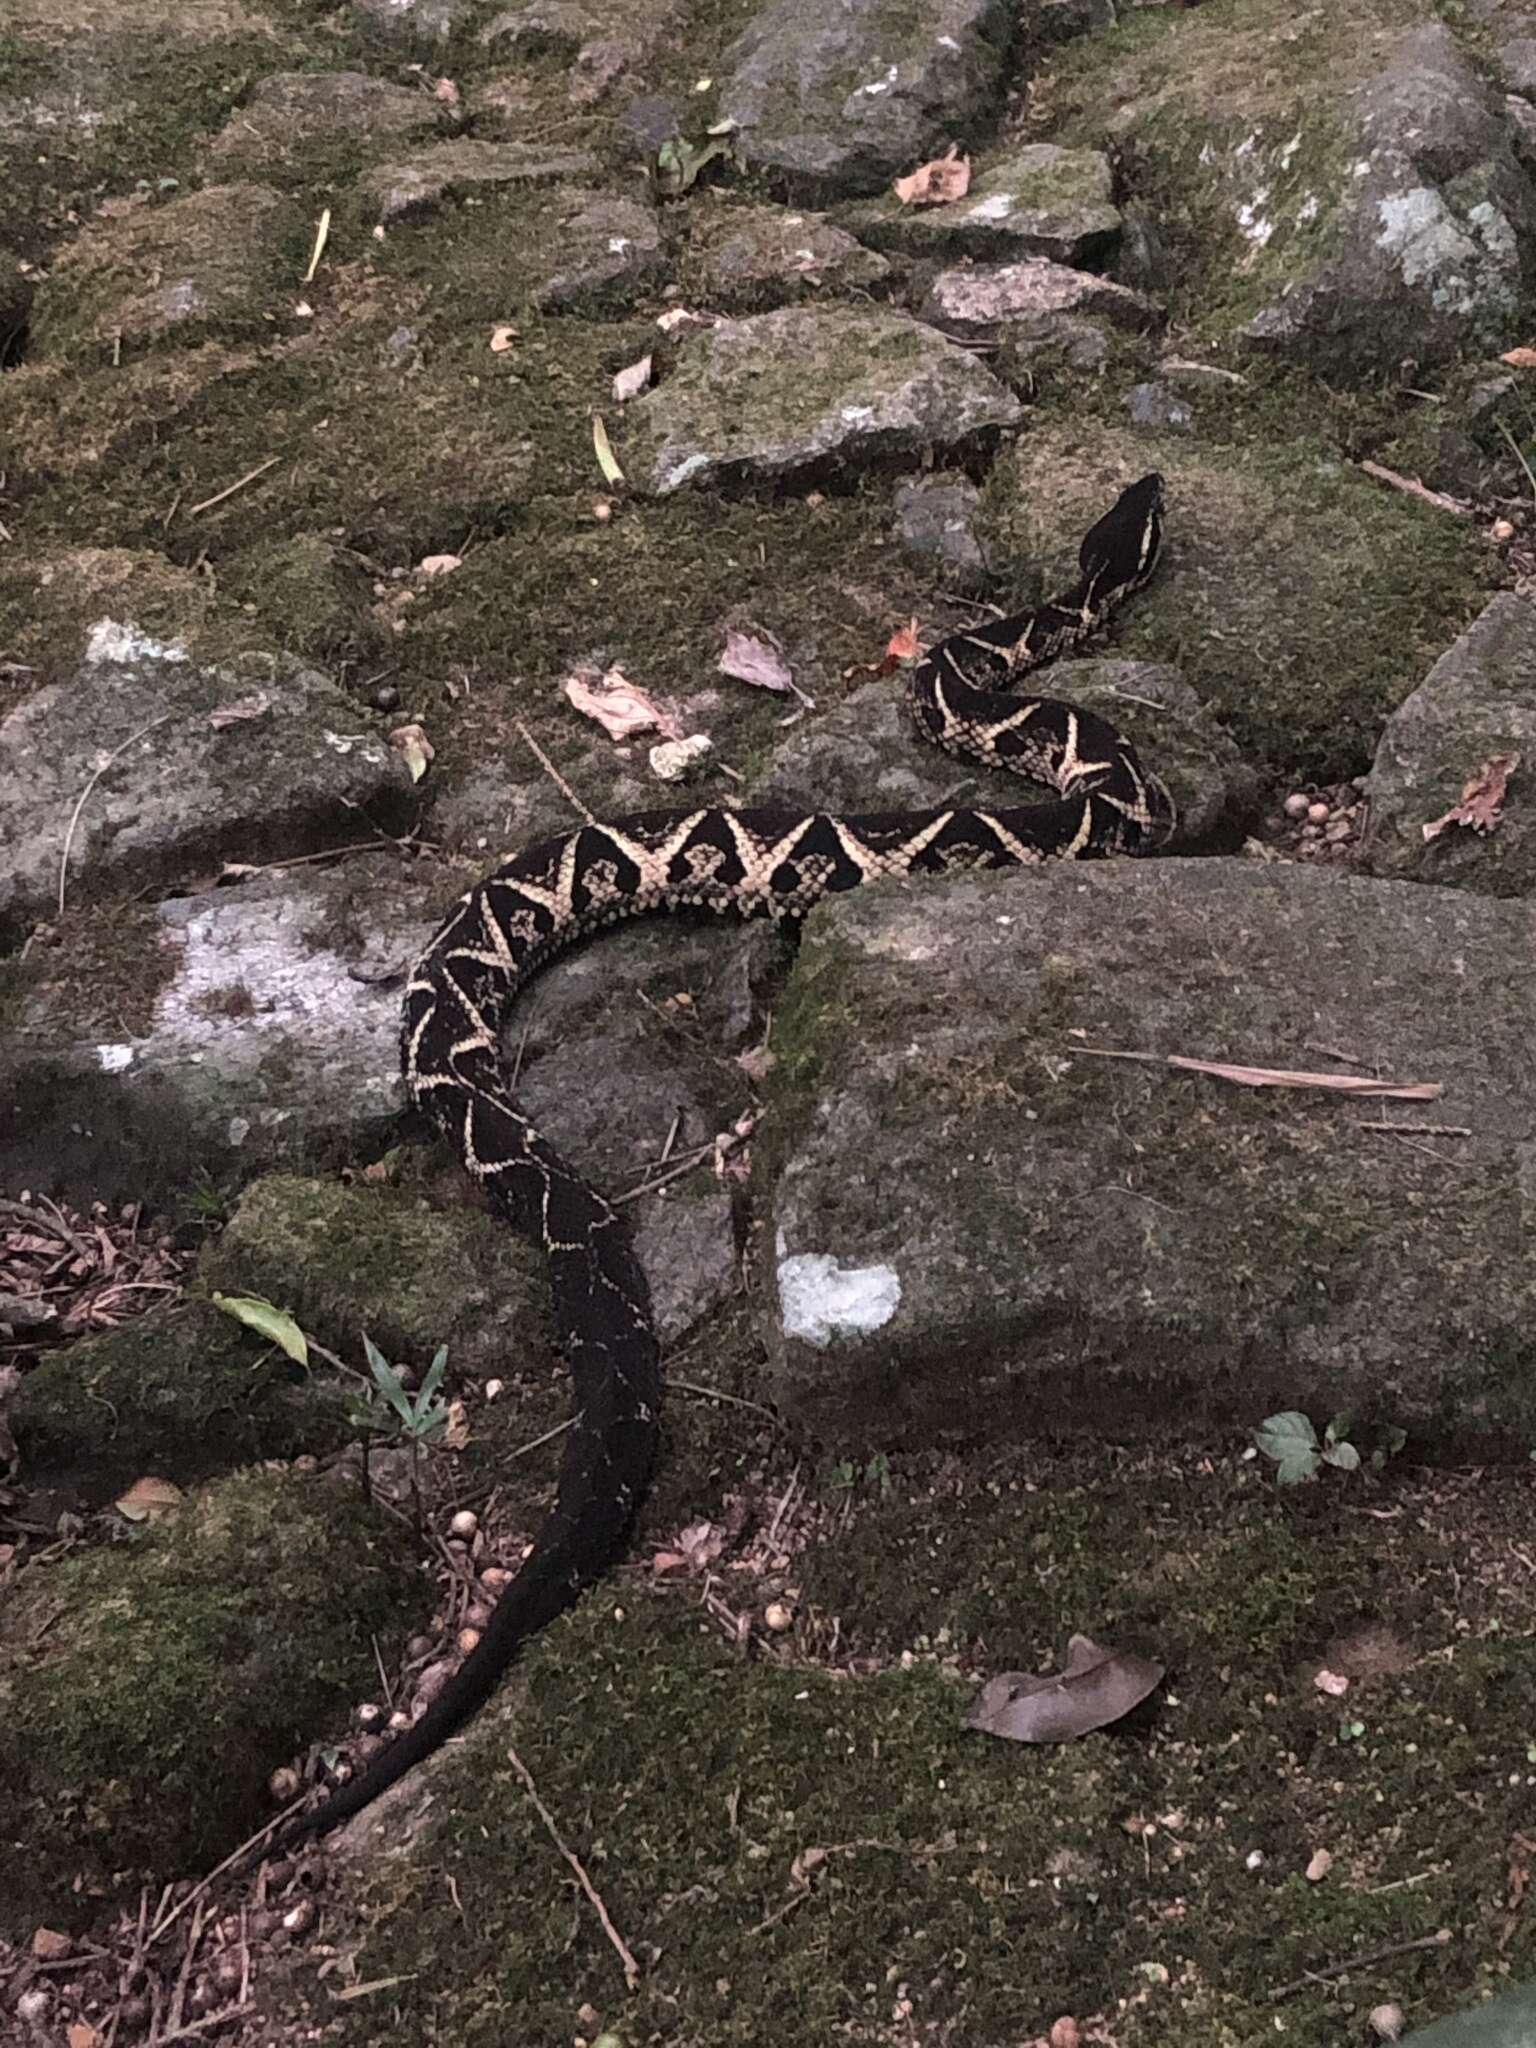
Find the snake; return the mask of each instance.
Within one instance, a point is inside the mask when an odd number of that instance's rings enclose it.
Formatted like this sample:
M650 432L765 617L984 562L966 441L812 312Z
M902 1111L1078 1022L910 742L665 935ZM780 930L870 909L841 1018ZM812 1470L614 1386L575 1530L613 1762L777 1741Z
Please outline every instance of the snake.
M516 1102L503 1056L503 1031L513 1000L557 953L603 928L646 913L700 911L793 923L826 898L878 880L1154 851L1172 835L1177 812L1164 782L1144 768L1132 743L1095 711L1067 700L1019 693L1021 680L1096 633L1120 601L1150 580L1159 558L1166 497L1156 472L1130 485L1081 542L1076 583L1039 607L947 636L910 667L905 703L919 736L945 752L1013 772L1053 791L1055 800L995 808L960 807L853 814L718 806L637 814L538 841L487 875L459 899L408 975L400 1032L406 1096L445 1136L494 1208L547 1257L558 1340L573 1379L573 1416L551 1506L468 1656L410 1726L316 1808L287 1822L261 1853L277 1855L358 1813L456 1733L491 1695L520 1646L571 1606L621 1554L649 1481L658 1439L662 1371L646 1281L620 1211L567 1161Z

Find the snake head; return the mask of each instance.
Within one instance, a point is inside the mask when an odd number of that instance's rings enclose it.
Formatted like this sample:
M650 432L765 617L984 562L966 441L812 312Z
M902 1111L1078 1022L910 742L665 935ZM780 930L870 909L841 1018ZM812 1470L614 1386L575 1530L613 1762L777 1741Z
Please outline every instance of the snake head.
M1162 537L1166 487L1160 473L1150 472L1123 491L1113 507L1090 530L1080 548L1079 566L1090 581L1104 606L1148 581L1155 568Z

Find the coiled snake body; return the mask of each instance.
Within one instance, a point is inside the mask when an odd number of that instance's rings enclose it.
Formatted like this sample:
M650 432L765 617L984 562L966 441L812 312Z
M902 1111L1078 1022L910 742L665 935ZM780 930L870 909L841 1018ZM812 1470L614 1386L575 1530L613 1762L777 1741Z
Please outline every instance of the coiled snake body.
M1081 544L1079 582L1043 607L942 641L912 670L907 702L920 734L943 749L1019 773L1054 789L1057 801L1023 806L849 815L713 808L636 816L534 844L462 897L411 973L404 1003L402 1058L409 1097L447 1134L467 1169L517 1229L547 1253L557 1326L574 1378L575 1415L552 1507L522 1568L503 1593L476 1647L424 1714L355 1780L281 1832L274 1848L326 1830L359 1810L441 1744L491 1693L519 1644L559 1614L617 1556L648 1480L656 1442L661 1377L645 1279L616 1209L565 1162L514 1101L501 1060L500 1033L513 997L556 952L599 927L648 912L704 908L741 917L798 918L824 897L881 878L1148 851L1172 831L1174 810L1164 785L1143 769L1131 744L1092 711L1059 700L1013 694L1023 677L1083 640L1154 571L1162 533L1163 481L1153 473L1127 489Z

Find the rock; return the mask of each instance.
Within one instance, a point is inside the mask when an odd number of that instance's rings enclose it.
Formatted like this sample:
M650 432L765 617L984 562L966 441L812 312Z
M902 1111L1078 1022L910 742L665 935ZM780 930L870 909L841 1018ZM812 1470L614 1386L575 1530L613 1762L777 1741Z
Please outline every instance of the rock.
M1178 397L1162 382L1142 382L1133 387L1126 401L1131 420L1137 426L1176 432L1189 432L1193 426L1194 417L1190 404Z
M41 1917L78 1919L84 1904L139 1895L139 1865L185 1876L210 1867L269 1817L268 1774L325 1720L375 1684L375 1638L390 1640L420 1593L407 1535L377 1510L318 1478L251 1472L214 1485L136 1533L131 1545L80 1549L16 1590L6 1602L0 1656L0 1932L22 1940Z
M1133 1415L1188 1421L1192 1410L1243 1428L1270 1409L1355 1410L1519 1454L1528 1442L1528 1392L1512 1359L1525 1353L1526 1180L1536 1121L1536 1074L1526 1022L1536 993L1536 911L1449 891L1234 860L1152 860L963 878L835 898L809 919L792 986L776 1012L780 1115L790 1121L770 1199L766 1315L776 1397L796 1423L837 1444L892 1446L1009 1429L1123 1433ZM1372 1072L1446 1087L1435 1104L1374 1105L1373 1119L1467 1127L1439 1156L1358 1129L1360 1111L1339 1096L1255 1094L1210 1077L1091 1057L1094 1046L1311 1068L1310 1040L1351 1045Z
M570 75L569 98L577 105L591 104L644 66L652 56L675 38L680 28L679 6L658 0L638 9L632 0L528 0L493 17L479 37L499 55L510 52L519 57L555 56L566 65Z
M443 109L423 93L359 71L274 73L258 81L249 97L213 139L209 154L221 166L237 161L244 167L282 166L307 145L343 139L353 144L366 139L398 138L437 127Z
M1536 268L1536 195L1515 162L1506 126L1443 24L1413 28L1399 39L1385 65L1357 94L1349 111L1356 152L1324 199L1322 253L1311 255L1282 293L1252 317L1242 331L1247 340L1331 376L1351 376L1446 360L1462 348L1499 348L1515 337L1517 305Z
M1371 808L1362 857L1377 875L1461 885L1488 895L1530 895L1536 888L1536 802L1531 795L1531 776L1536 773L1536 607L1508 592L1497 594L1386 722L1366 786ZM1486 834L1455 824L1426 842L1421 828L1444 816L1460 798L1463 786L1491 756L1521 754L1497 825Z
M720 115L739 124L746 157L757 168L778 176L796 198L811 202L878 189L951 140L967 140L995 116L1013 16L1005 0L768 0L726 55Z
M1137 331L1160 324L1159 310L1141 295L1101 277L1066 267L1041 256L1006 264L967 266L942 271L932 282L919 316L944 331L958 336L981 336L1013 325L1039 335L1055 315L1068 314L1104 317L1112 324Z
M829 465L860 467L932 445L953 449L987 438L1019 418L1019 404L983 366L918 323L894 313L831 306L783 310L719 324L687 344L673 377L626 409L620 457L633 484L648 495L665 496L687 484L700 486L736 480L764 483L795 477Z
M1085 34L1101 32L1112 29L1117 25L1116 0L1037 0L1032 26L1035 39L1048 45L1064 42Z
M796 730L776 749L754 799L799 808L853 812L936 807L946 803L1002 805L1050 800L1032 782L942 753L916 741L904 711L904 680L895 676L874 679L818 715L814 730ZM1033 688L1094 708L1127 734L1170 788L1180 813L1175 848L1199 846L1254 801L1255 779L1233 742L1173 669L1105 657L1065 660L1039 670Z
M1037 255L1065 265L1080 265L1106 254L1120 231L1120 215L1113 202L1112 168L1103 153L1044 143L1021 146L976 174L964 199L940 206L907 207L892 194L842 208L837 219L861 240L883 250L996 263Z
M0 923L11 928L55 905L62 882L68 896L133 893L190 879L221 861L250 860L346 840L346 808L369 810L377 823L404 824L410 813L410 782L402 763L381 737L357 730L357 710L324 676L277 657L251 659L239 670L208 667L126 625L103 618L93 630L86 657L72 681L36 692L0 723Z
M962 476L932 475L901 480L896 486L895 507L899 537L907 552L965 587L985 583L987 571L985 553L974 529L980 506L980 491Z
M407 45L441 45L475 12L474 0L348 0L348 7L360 25L369 31L385 33L391 41Z
M891 268L885 259L822 219L792 209L755 204L702 203L690 213L690 264L703 299L712 308L735 313L763 310L831 290L869 291L882 285Z
M1516 36L1498 46L1493 55L1499 76L1507 92L1530 99L1536 92L1536 36Z
M592 175L597 167L594 157L582 150L553 151L516 142L483 141L465 138L439 143L408 158L378 166L361 181L381 220L388 221L438 206L446 198L485 188L527 184L536 185Z
M40 358L71 359L171 342L182 346L216 327L224 339L270 334L273 293L298 215L289 200L256 184L214 185L157 206L99 213L59 252L33 303L32 347Z

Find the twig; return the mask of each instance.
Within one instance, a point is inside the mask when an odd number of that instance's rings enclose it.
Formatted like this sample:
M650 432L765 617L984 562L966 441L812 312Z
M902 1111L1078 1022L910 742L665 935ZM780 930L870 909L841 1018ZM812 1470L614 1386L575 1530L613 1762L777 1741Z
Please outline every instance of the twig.
M1418 479L1404 476L1370 460L1365 460L1359 465L1364 473L1406 494L1411 495L1430 505L1459 517L1471 517L1472 508L1469 503L1430 489Z
M677 1378L669 1375L667 1383L670 1389L740 1407L761 1416L782 1432L786 1427L781 1418L765 1406L755 1401L720 1390Z
M639 1963L613 1924L603 1901L579 1860L562 1839L553 1817L543 1802L531 1776L515 1749L509 1748L507 1754L528 1796L556 1847L567 1862L595 1911L606 1936L620 1958L627 1990L634 1991L641 1975Z
M518 720L517 729L526 744L552 781L579 815L589 824L597 824L597 819L555 767L523 722Z
M57 900L57 911L62 916L65 905L67 866L77 825L85 804L97 784L131 746L169 719L172 714L167 712L146 724L124 741L90 777L82 790L70 819L60 860Z
M182 2025L169 2032L153 2036L146 2048L171 2048L171 2044L208 2033L255 2009L253 2004L234 2004L222 2008L201 2018Z
M523 1457L557 1438L574 1426L575 1417L569 1417L537 1437L521 1445L504 1456L507 1462Z
M1370 1076L1335 1075L1298 1070L1263 1068L1178 1055L1074 1044L1073 1052L1119 1060L1164 1065L1178 1070L1204 1074L1256 1088L1271 1087L1313 1089L1360 1098L1381 1098L1418 1101L1437 1100L1443 1093L1443 1083L1394 1083Z
M231 484L208 498L188 508L187 516L193 516L216 506L244 488L275 466L283 458L274 455L255 467Z
M1424 1122L1392 1123L1380 1120L1357 1119L1355 1128L1376 1133L1404 1136L1424 1136L1471 1137L1475 1134L1470 1127L1454 1126Z
M1274 2002L1329 1978L1343 1976L1408 1953L1449 1945L1452 1939L1451 1929L1442 1928L1431 1934L1364 1952L1340 1962L1324 1965L1270 1991L1269 2000Z

